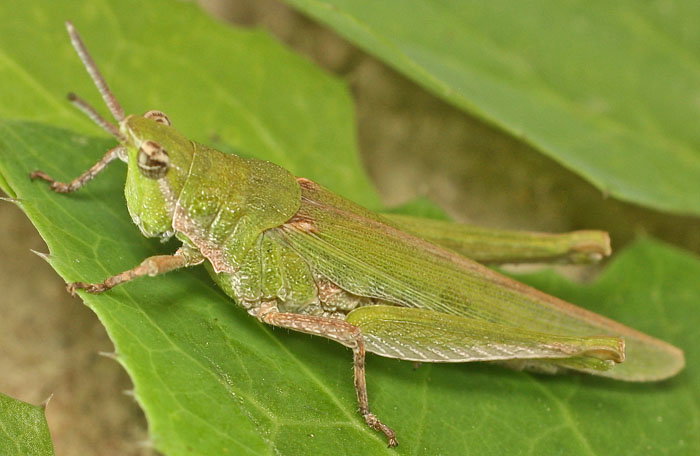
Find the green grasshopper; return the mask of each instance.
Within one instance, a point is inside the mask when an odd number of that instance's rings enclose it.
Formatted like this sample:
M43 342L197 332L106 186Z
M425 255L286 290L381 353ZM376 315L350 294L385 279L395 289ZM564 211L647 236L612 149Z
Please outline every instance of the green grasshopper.
M169 118L159 110L127 116L111 92L73 25L66 23L72 43L118 125L108 122L81 98L69 93L71 102L120 142L99 161L71 183L58 182L39 170L30 175L51 183L51 189L64 194L79 189L117 158L128 164L125 193L129 214L144 236L165 239L175 236L183 244L174 254L148 257L136 267L96 283L70 283L67 290L100 293L141 276L156 276L176 269L204 264L222 290L263 323L329 338L354 350L354 380L360 412L368 426L386 435L389 446L397 446L395 431L370 412L365 377L365 353L418 362L452 362L493 361L515 368L551 373L573 370L628 381L657 381L677 374L684 366L683 352L676 347L517 282L472 260L501 261L566 258L573 261L594 260L610 253L607 234L599 231L582 231L559 235L490 231L447 222L374 213L272 163L227 154L187 139L171 126Z

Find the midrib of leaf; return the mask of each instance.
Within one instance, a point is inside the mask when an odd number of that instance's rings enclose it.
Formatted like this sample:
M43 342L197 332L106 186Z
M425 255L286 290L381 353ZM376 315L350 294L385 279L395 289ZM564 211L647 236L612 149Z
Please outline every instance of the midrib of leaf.
M577 440L580 441L587 454L594 455L596 454L590 444L588 439L581 433L577 424L570 413L569 407L563 399L558 397L531 376L529 376L534 386L557 407L558 410L563 419L562 426L566 426Z

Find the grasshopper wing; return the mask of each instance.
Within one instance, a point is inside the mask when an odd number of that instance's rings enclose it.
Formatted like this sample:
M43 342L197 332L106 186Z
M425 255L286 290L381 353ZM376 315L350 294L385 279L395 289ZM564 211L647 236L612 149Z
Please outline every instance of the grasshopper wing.
M350 293L379 299L395 305L462 317L472 320L489 322L535 333L573 337L582 337L606 335L625 338L626 361L605 372L562 361L562 366L628 381L655 381L675 375L684 365L683 352L678 348L609 319L546 294L504 276L453 252L404 232L387 223L379 216L307 180L301 180L302 201L299 211L289 222L273 230L271 234L287 244L306 260L314 270Z

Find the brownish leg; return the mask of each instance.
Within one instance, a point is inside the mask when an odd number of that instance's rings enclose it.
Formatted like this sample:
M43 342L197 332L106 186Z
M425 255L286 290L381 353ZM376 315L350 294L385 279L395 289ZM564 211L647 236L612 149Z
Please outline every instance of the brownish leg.
M261 307L258 311L257 316L262 322L272 325L286 328L310 334L322 336L338 342L353 349L354 359L354 380L360 412L369 427L384 434L388 438L388 447L394 447L398 445L394 430L384 424L370 411L365 378L365 348L360 328L342 320L323 317L278 312L274 304Z
M108 151L95 165L94 165L80 176L68 183L55 181L52 177L42 171L36 170L30 174L30 179L34 180L37 178L44 180L50 183L50 189L60 193L69 193L78 189L94 178L98 174L111 162L117 158L118 158L123 146L118 146Z
M119 284L147 275L152 277L158 275L177 269L188 266L194 266L203 262L203 257L184 248L180 248L172 255L165 255L153 256L145 259L141 264L134 268L108 278L103 283L92 283L78 282L67 284L67 290L74 295L78 289L82 289L90 293L97 294L108 290Z

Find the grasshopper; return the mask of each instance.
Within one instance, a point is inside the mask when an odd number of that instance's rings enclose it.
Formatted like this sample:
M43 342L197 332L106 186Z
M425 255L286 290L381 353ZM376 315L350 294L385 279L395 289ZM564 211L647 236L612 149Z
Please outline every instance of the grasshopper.
M510 367L548 373L577 371L628 381L658 381L677 374L684 366L684 352L669 344L510 279L474 261L503 261L566 258L575 261L595 260L610 253L608 234L597 231L582 231L559 235L490 231L447 222L374 213L272 163L230 155L190 140L177 131L163 112L152 110L142 115L125 115L72 24L66 23L70 40L117 123L108 122L80 97L69 93L69 100L120 142L91 168L69 183L59 182L40 170L30 176L48 181L52 190L65 194L79 189L117 159L128 163L125 194L129 214L144 236L168 239L174 236L183 244L174 254L148 257L137 266L98 283L75 282L68 285L69 292L103 293L115 286L143 276L155 276L181 268L204 265L220 288L253 316L265 323L331 339L352 349L354 358L354 383L361 415L369 427L386 435L389 446L397 446L396 432L370 411L365 376L366 351L382 356L418 362L494 361Z

